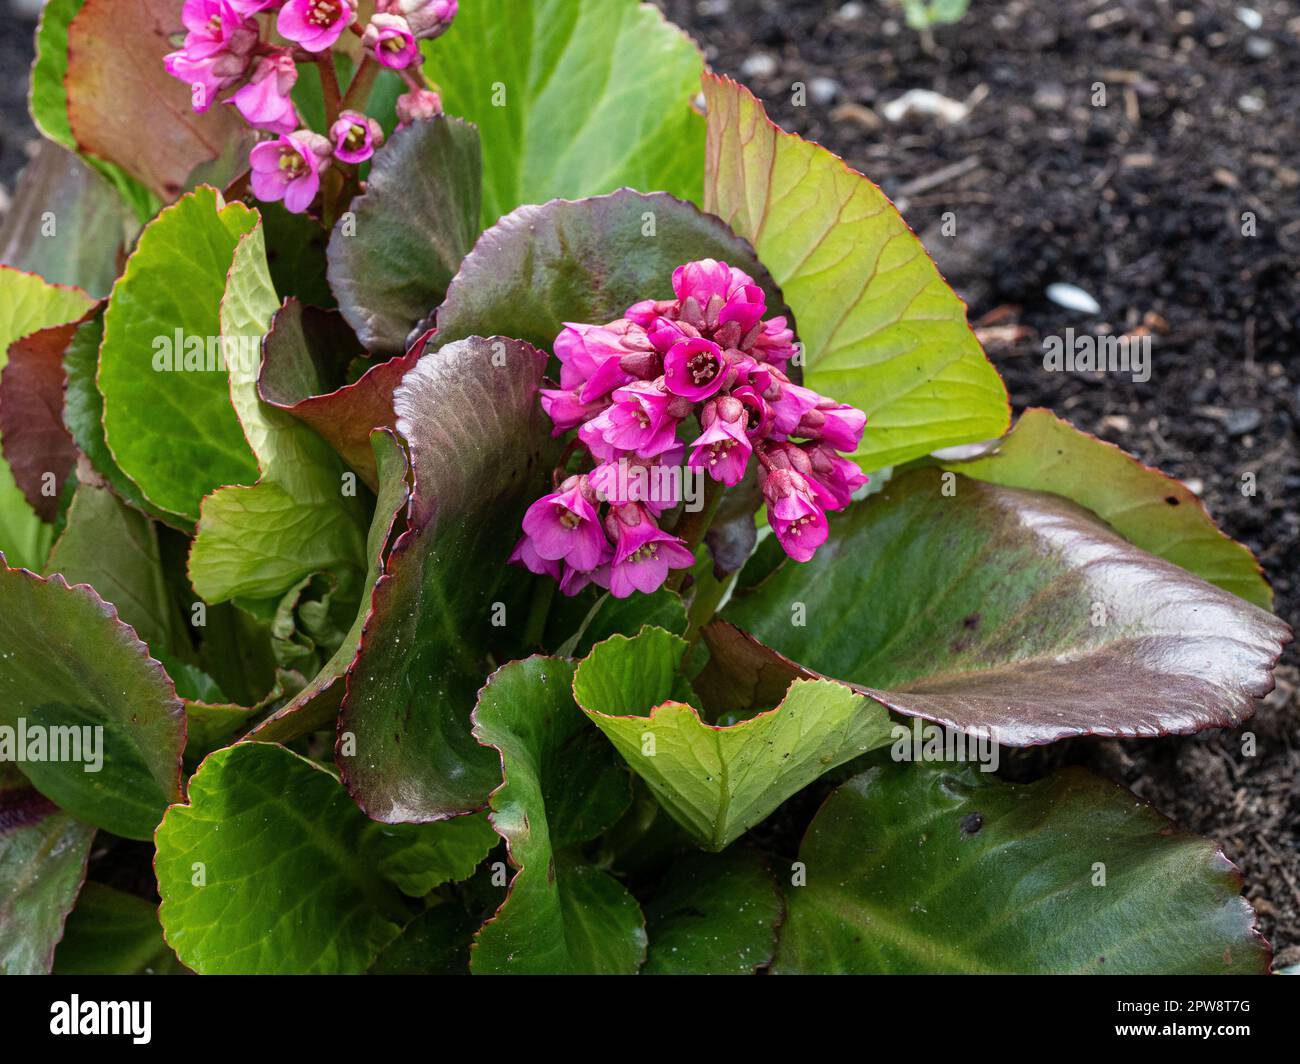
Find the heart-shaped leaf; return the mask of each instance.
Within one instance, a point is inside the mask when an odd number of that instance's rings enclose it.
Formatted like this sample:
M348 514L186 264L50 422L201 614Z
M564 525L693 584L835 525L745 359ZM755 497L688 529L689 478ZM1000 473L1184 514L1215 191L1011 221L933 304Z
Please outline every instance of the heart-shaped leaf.
M1010 411L1005 388L967 324L964 304L949 288L915 236L881 190L826 149L778 129L751 93L731 80L710 75L704 77L708 127L704 205L750 241L779 284L798 321L797 339L803 344L805 384L868 413L868 429L854 458L867 470L886 468L950 445L999 436L1008 427Z
M1272 594L1250 549L1224 536L1194 493L1176 480L1136 460L1117 447L1078 430L1048 410L1039 408L1025 410L1013 429L992 451L973 460L944 463L946 468L992 483L1060 494L1092 510L1134 545L1176 564L1262 608L1272 609Z
M434 311L479 232L480 154L476 128L458 119L440 116L400 129L374 154L365 194L354 200L349 215L336 224L328 247L328 277L342 313L366 349L377 354L400 354L406 350L412 331Z
M64 933L64 923L82 885L94 829L70 816L29 785L20 772L11 765L0 763L0 974L45 974L50 971L56 945Z
M105 316L98 374L106 442L118 465L149 501L183 520L196 521L202 496L223 485L251 483L257 478L257 465L231 403L230 385L221 343L219 310L238 241L258 224L258 214L236 202L225 206L215 189L203 187L161 212L145 230L113 291Z
M571 693L574 665L561 659L532 657L498 669L481 692L474 716L474 737L499 750L504 781L491 797L491 823L507 844L511 861L518 871L500 908L475 937L470 966L476 974L633 974L645 956L645 923L635 899L609 874L581 863L572 848L612 827L631 802L627 776L577 710Z
M261 342L279 305L266 262L264 233L259 224L238 243L220 310L222 343L244 354L229 366L230 395L244 434L257 457L261 475L256 485L224 487L202 501L200 522L190 555L189 572L195 591L210 603L239 597L264 598L276 597L315 572L365 568L366 516L352 476L329 445L291 415L264 405L257 395Z
M485 228L520 204L606 193L622 186L664 190L698 202L700 195L700 160L703 154L703 123L692 105L704 64L696 44L650 5L630 0L481 0L463 5L446 37L425 46L426 72L438 83L445 109L478 125L484 156L482 223Z
M301 692L252 730L246 738L267 742L286 742L333 723L337 716L344 692L344 675L358 653L363 626L369 611L373 587L383 569L383 560L389 542L408 501L407 458L393 432L382 430L373 434L374 461L378 470L380 486L366 548L369 567L358 613L352 626L335 653Z
M483 808L500 778L496 759L470 736L469 717L494 643L510 638L512 610L525 610L517 595L534 583L529 575L505 564L517 537L523 509L539 494L552 451L536 395L547 358L533 347L514 340L474 338L450 344L420 360L395 393L398 429L409 445L413 476L407 529L396 543L374 588L358 656L349 669L337 757L348 789L372 818L388 822L435 820Z
M2 758L19 762L25 774L41 792L80 819L128 838L149 838L165 807L180 796L181 757L185 742L184 712L170 679L132 629L118 619L116 610L87 585L69 586L59 574L46 579L0 564L0 724L9 729L15 752Z
M274 317L264 343L263 360L258 380L258 394L263 401L293 415L324 438L373 490L380 485L369 434L376 428L395 428L393 394L400 381L424 353L424 343L415 343L407 352L371 368L352 384L334 384L351 361L364 353L354 334L337 312L323 311L289 299Z
M642 974L752 974L772 961L776 945L776 928L785 914L782 896L761 857L754 851L738 847L718 856L697 854L674 864L656 891L646 910L649 953Z
M833 523L830 540L808 564L785 563L755 588L738 594L722 615L755 637L721 624L706 632L722 682L707 689L732 692L736 708L759 704L793 676L819 674L842 679L890 708L1014 746L1039 744L1077 735L1143 737L1236 725L1253 711L1253 700L1272 689L1271 670L1291 632L1279 619L1126 542L1089 512L1056 495L995 486L930 468L898 477Z
M763 289L772 308L780 307L780 291L747 244L720 222L692 205L663 193L644 194L624 189L575 202L559 201L519 208L484 232L457 274L437 315L438 342L491 333L514 336L548 350L567 321L602 323L622 317L628 306L640 300L671 297L672 270L686 262L711 257L746 271Z
M596 646L579 667L574 682L574 697L591 720L599 727L677 821L708 849L719 850L767 817L783 801L833 767L890 742L890 723L883 707L843 685L825 680L795 681L777 708L723 728L703 722L697 709L680 701L683 686L677 671L688 644L661 629L647 628L633 639L617 635Z
M253 136L236 110L213 101L204 114L192 110L190 87L166 73L162 58L173 49L171 34L182 30L180 8L170 0L86 0L68 25L68 67L64 82L70 131L80 151L116 164L166 202L175 199L186 187L192 171L223 156L244 167ZM238 172L231 166L227 174L209 176L223 184Z
M67 921L65 933L58 946L53 969L55 975L105 975L178 974L185 971L164 941L156 905L140 897L94 882L88 882L84 886Z
M1030 785L1009 785L970 768L926 768L897 764L871 769L838 788L818 813L799 852L806 882L789 890L774 973L1023 973L1186 974L1267 973L1269 950L1254 928L1254 913L1240 896L1241 876L1212 842L1185 834L1123 789L1079 769L1067 769Z

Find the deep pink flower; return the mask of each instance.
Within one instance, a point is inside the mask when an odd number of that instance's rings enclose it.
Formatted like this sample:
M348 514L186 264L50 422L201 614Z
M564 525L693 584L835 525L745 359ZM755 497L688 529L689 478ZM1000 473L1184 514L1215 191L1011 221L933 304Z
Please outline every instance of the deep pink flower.
M404 128L417 120L429 119L444 112L438 93L425 89L412 90L397 97L395 109L398 120L398 129Z
M239 80L247 70L258 35L257 26L239 14L224 0L186 0L182 10L182 20L188 31L182 48L163 57L166 72L190 85L193 109L198 112L207 111L219 93Z
M626 356L650 352L644 329L625 319L620 319L603 326L567 322L554 342L554 351L561 364L561 388L576 389L584 402L596 400L638 376L621 364Z
M558 437L579 426L598 414L611 403L607 397L588 402L582 401L577 390L549 389L541 389L539 392L542 409L554 424L552 435Z
M297 43L309 52L320 52L332 47L342 33L355 20L356 12L355 0L287 0L278 15L276 27L281 36Z
M609 546L597 515L594 493L584 475L567 478L557 491L544 496L529 507L523 519L523 530L533 540L533 548L542 559L566 561L571 567L585 572L594 569L607 559Z
M689 404L683 405L657 383L636 381L613 392L614 403L584 425L578 436L600 457L612 459L620 452L634 453L647 458L663 453L676 443L677 424L689 411ZM591 446L597 436L600 442Z
M681 502L682 477L680 468L685 446L679 442L668 450L651 458L643 458L635 455L621 456L615 460L601 463L590 473L590 483L600 499L616 505L640 503L656 517Z
M793 434L806 414L817 407L824 398L813 390L794 384L781 374L763 396L773 414L773 431L783 437L787 437Z
M765 294L745 272L712 259L705 259L683 265L673 272L673 289L681 304L681 317L692 324L712 328L731 322L735 322L743 333L755 326L766 311Z
M421 57L415 37L405 18L398 14L380 12L373 15L367 25L362 39L364 47L384 66L399 70L418 63Z
M709 398L720 390L725 382L728 366L720 347L711 341L701 338L677 341L665 356L664 363L665 384L669 391L692 401L698 401Z
M319 190L319 172L330 151L329 143L322 137L308 130L302 130L256 145L250 153L251 183L254 194L262 201L283 200L286 208L293 213L301 213L307 210Z
M606 528L615 544L613 560L607 573L597 574L597 582L607 581L610 594L617 598L627 598L635 589L650 594L659 588L667 578L670 569L688 568L694 564L693 556L682 540L660 530L650 512L638 504L611 507L606 519Z
M828 534L828 523L824 512L817 504L814 490L806 477L794 469L779 468L770 470L763 479L762 492L768 508L769 521L778 540L786 553L797 561L805 562L811 559L817 548L825 542Z
M564 562L556 560L543 559L537 552L532 538L526 534L519 541L508 560L511 563L522 564L531 572L541 575L548 575L557 580L561 580L565 572Z
M706 402L701 417L702 435L692 443L693 451L688 463L691 468L703 468L712 479L733 487L743 479L752 448L747 432L748 412L744 403L734 396L728 395Z
M853 452L861 441L866 422L866 416L864 412L846 404L838 403L822 397L815 408L804 413L796 428L789 434L801 438L823 440L837 451Z
M259 60L250 81L235 93L228 102L236 107L247 122L255 128L285 134L293 132L298 126L297 114L290 97L290 92L297 79L297 67L289 53L281 52Z
M376 148L383 143L383 132L378 122L354 110L343 110L329 131L335 158L345 163L358 164L371 158Z
M405 18L417 40L434 39L447 31L456 15L458 7L457 0L386 0L381 0L378 10L400 15Z
M244 17L249 17L272 8L278 8L284 0L227 0L231 8Z
M824 510L838 511L846 508L852 499L852 494L870 481L855 462L838 454L823 443L809 443L800 448L807 454L811 464L811 471L804 476L814 488L818 503Z
M762 323L760 330L751 345L750 350L756 358L784 370L795 352L793 331L787 327L787 319L783 316L776 316Z

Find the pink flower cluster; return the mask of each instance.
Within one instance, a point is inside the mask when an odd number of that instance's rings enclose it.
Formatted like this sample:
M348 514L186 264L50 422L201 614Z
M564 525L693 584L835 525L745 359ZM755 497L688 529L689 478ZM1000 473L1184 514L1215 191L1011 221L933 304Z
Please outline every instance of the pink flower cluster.
M355 108L342 109L324 134L305 128L291 98L300 62L319 62L348 30L361 38L365 61L397 71L409 87L396 104L400 126L441 112L441 101L418 74L422 58L418 42L444 34L457 13L457 0L378 0L377 9L363 28L357 22L357 0L185 0L181 13L186 32L183 46L163 59L168 73L191 86L191 102L195 111L206 112L221 93L240 85L223 103L236 108L248 125L271 136L254 147L249 157L253 193L264 202L282 200L293 213L305 212L316 198L324 169L334 162L353 166L368 160L384 139L379 123ZM286 44L275 44L269 39L272 26Z
M867 422L864 413L792 382L785 371L796 349L784 316L766 319L766 295L748 274L708 258L675 269L672 300L637 302L620 319L603 325L568 323L554 342L562 373L558 388L542 389L541 401L559 436L574 429L595 468L571 476L530 506L523 519L523 535L510 560L560 580L561 591L572 596L592 582L619 598L660 588L670 571L694 564L688 544L658 526L663 513L681 502L681 462L689 448L686 466L728 487L740 483L753 459L771 527L787 554L805 562L828 537L827 511L843 510L867 479L843 453L856 450Z

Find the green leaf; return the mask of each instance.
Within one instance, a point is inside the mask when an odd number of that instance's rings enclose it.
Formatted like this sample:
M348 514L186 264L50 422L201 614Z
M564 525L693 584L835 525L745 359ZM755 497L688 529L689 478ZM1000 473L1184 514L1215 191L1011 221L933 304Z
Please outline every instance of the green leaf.
M1169 821L1126 791L1079 769L1067 769L1027 786L1009 785L968 767L933 769L895 763L863 773L839 788L819 811L799 852L807 884L789 889L775 973L929 973L1214 974L1267 972L1269 950L1254 928L1254 913L1240 896L1241 876L1214 843L1179 832Z
M0 371L6 365L10 344L37 331L78 319L90 309L92 302L86 294L76 289L48 284L41 277L5 266L0 266ZM7 463L0 458L0 551L6 552L11 564L39 572L52 539L52 534L40 520L15 482Z
M163 200L174 200L187 186L193 171L222 156L225 173L208 173L210 182L223 186L235 176L234 166L244 167L253 136L235 108L214 103L204 114L192 111L190 87L166 73L162 58L174 48L170 35L183 31L180 8L170 0L85 0L67 26L67 72L63 79L69 128L78 150L116 165Z
M718 220L665 193L644 194L623 189L611 194L573 202L557 202L519 208L483 234L463 264L437 314L438 343L475 335L508 334L548 350L567 321L604 323L621 317L630 304L646 299L672 297L672 271L683 263L710 256L750 273L763 288L774 310L779 304L780 291L748 245ZM647 235L647 217L653 219L652 235Z
M375 825L371 832L370 850L379 873L411 897L423 897L441 884L467 879L499 841L486 815L476 814L434 823L418 825Z
M185 520L196 521L202 497L221 485L249 483L257 477L257 467L231 402L230 382L221 355L219 309L238 242L257 225L257 213L236 202L225 206L216 190L204 186L163 211L143 232L121 279L115 285L105 316L98 374L106 442L118 465L151 503Z
M1078 430L1047 409L1026 409L1012 430L991 453L973 460L947 463L943 466L979 480L1013 487L1054 492L1089 508L1139 548L1168 560L1262 608L1272 609L1272 594L1250 549L1221 533L1199 499L1180 482L1138 461L1117 447Z
M328 248L328 277L342 313L367 349L376 354L402 354L420 322L431 316L477 236L481 184L479 143L476 128L458 119L440 116L400 129L373 157L365 193L351 202L350 215L335 226Z
M808 564L785 563L752 591L738 593L722 616L755 636L759 643L723 626L706 631L716 667L723 671L739 708L756 696L749 688L776 688L798 674L835 676L894 710L1013 746L1034 745L1077 735L1150 736L1237 725L1272 686L1271 670L1291 632L1280 620L1170 563L1134 548L1090 513L1058 496L990 485L929 467L898 477L833 523L829 541Z
M343 698L345 674L357 655L365 621L369 613L372 591L383 568L383 559L391 536L406 505L409 492L406 455L393 433L382 429L371 436L380 483L379 493L367 542L366 555L370 563L358 613L351 628L334 654L304 689L250 732L248 738L264 742L286 742L334 722Z
M660 629L648 628L632 640L618 635L597 646L578 668L573 691L579 705L649 786L666 810L706 848L717 851L763 820L787 798L835 766L890 742L890 722L882 706L835 682L796 680L777 708L723 728L705 723L695 708L671 697L682 686L677 672L688 644Z
M43 277L51 282L76 286L96 298L106 297L116 277L125 242L139 229L117 192L74 154L49 141L42 141L22 172L0 229L0 261Z
M104 975L179 974L184 970L164 941L156 906L139 897L98 883L86 883L67 922L65 934L55 954L54 973L60 975Z
M506 565L525 507L543 491L544 472L554 453L536 397L546 357L528 345L514 340L477 338L453 343L421 359L394 396L399 430L410 448L414 486L406 530L397 541L374 588L358 655L350 669L340 725L339 763L350 792L371 817L384 822L429 821L481 809L500 778L497 760L470 736L469 717L494 644L506 643L503 653L512 655L526 608L520 596L534 584L531 575Z
M752 850L736 848L718 856L697 854L673 865L646 909L649 954L641 974L752 974L772 961L777 941L776 928L785 912L781 894L761 857Z
M159 913L167 940L183 963L201 974L330 974L363 972L407 922L407 909L398 892L362 854L372 826L330 773L284 748L270 744L244 743L211 754L189 782L189 804L171 806L157 832L156 868L162 903Z
M409 923L399 937L383 951L368 972L373 975L469 975L469 955L471 940L480 923L462 907L454 903L445 903L426 910Z
M491 823L507 844L511 862L517 870L501 908L478 932L470 958L474 974L634 974L646 954L644 919L635 899L611 875L580 862L569 847L598 835L614 824L630 804L628 778L590 731L575 707L570 687L574 670L572 663L552 658L533 657L507 665L493 674L480 696L474 716L476 739L499 750L504 781L491 797Z
M69 586L59 574L46 579L0 565L0 724L15 729L14 750L3 754L3 761L23 756L23 771L41 792L80 819L128 838L149 839L165 807L180 796L181 756L185 741L184 711L165 672L112 607L87 585ZM60 758L36 760L32 736L41 736L42 758L52 758L58 743ZM20 727L28 732L25 746L18 738Z
M686 610L680 594L664 587L650 594L636 594L620 600L594 587L580 595L553 602L547 621L546 645L555 647L556 657L585 657L595 644L617 634L634 635L647 625L664 629L678 635L684 635L688 626Z
M753 245L780 285L797 321L797 338L804 347L804 384L868 413L868 426L855 458L868 471L896 465L946 446L999 436L1008 427L1010 411L1005 388L967 324L964 303L953 293L903 219L877 187L827 150L777 128L750 92L726 78L704 76L708 129L704 205Z
M20 772L9 764L0 764L0 974L47 974L50 970L56 945L64 932L64 923L82 885L94 829L63 812L29 785Z
M623 186L666 191L697 202L700 197L700 162L704 148L703 122L692 106L704 64L695 43L649 5L627 0L480 0L463 6L446 36L425 46L426 72L439 86L445 108L478 125L484 156L482 219L484 228L521 204L601 194Z
M257 458L261 475L256 485L224 487L204 499L188 569L195 589L209 603L241 597L264 598L279 596L304 578L320 571L364 568L366 515L353 481L350 495L343 462L325 441L291 415L262 403L256 392L262 341L279 304L267 267L263 232L260 223L238 242L220 312L220 332L223 342L242 353L229 368L231 399L246 438Z
M45 570L46 575L61 573L70 584L87 583L117 609L120 620L132 626L154 655L173 655L180 647L188 648L188 636L164 576L155 527L147 518L115 497L109 490L88 482L78 483L66 520L64 531L52 549Z

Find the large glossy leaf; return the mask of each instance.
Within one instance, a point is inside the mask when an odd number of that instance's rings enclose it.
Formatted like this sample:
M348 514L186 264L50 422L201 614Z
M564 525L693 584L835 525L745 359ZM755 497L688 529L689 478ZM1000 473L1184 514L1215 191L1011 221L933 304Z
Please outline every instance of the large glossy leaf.
M585 713L600 728L674 818L708 849L720 850L768 816L784 800L833 767L890 742L890 719L882 706L835 682L796 680L777 708L723 728L704 722L695 708L682 702L683 686L677 671L688 644L660 629L648 628L635 638L615 636L595 647L576 672L574 694Z
M518 869L500 909L475 937L470 966L476 974L632 974L645 956L645 923L635 899L611 875L580 862L572 847L600 834L616 822L630 803L629 778L578 711L571 692L574 665L561 659L533 657L507 665L495 673L481 693L474 715L474 736L499 751L504 781L491 797L491 823L507 844L511 862Z
M40 330L76 320L88 311L92 303L91 299L78 289L48 284L41 277L0 265L0 372L6 365L10 344ZM4 551L13 565L39 570L47 553L52 537L18 487L7 463L0 457L0 551Z
M674 865L657 888L646 909L649 952L642 974L752 974L772 961L776 945L776 928L785 913L781 894L761 857L752 850L735 847L720 855L695 855Z
M56 742L62 755L57 760L24 760L21 768L39 790L80 819L129 838L149 838L166 805L179 797L181 756L185 740L184 713L169 677L130 627L118 620L116 610L86 585L69 586L59 574L46 579L0 565L0 724L43 736L44 757L54 754ZM27 757L35 749L28 738Z
M946 463L944 467L987 482L1060 494L1092 510L1134 545L1176 564L1262 608L1272 608L1272 594L1250 549L1228 538L1216 526L1200 500L1180 482L1136 460L1117 447L1078 430L1048 410L1037 408L1024 411L1013 430L988 454L972 460Z
M221 339L248 353L229 367L230 395L244 434L256 455L261 474L256 485L223 487L203 500L197 533L189 560L189 576L198 594L211 603L241 597L257 599L280 595L314 572L364 568L366 516L362 502L339 457L325 441L291 415L260 402L257 391L261 344L279 304L267 267L263 230L259 225L241 239L233 259L220 309Z
M330 773L280 746L247 742L211 754L189 782L189 804L171 806L158 829L155 865L162 902L160 916L167 941L184 964L202 974L340 973L363 971L399 932L410 914L397 889L382 877L367 845L375 826L364 817Z
M667 191L698 202L700 195L700 161L704 149L703 123L692 107L704 63L696 45L650 5L630 0L481 0L463 5L448 35L426 46L426 73L438 83L445 109L478 125L484 156L482 219L485 227L521 204L606 193L622 186Z
M735 679L733 691L739 702L758 701L795 675L819 674L837 677L892 708L1018 747L1084 734L1141 737L1236 725L1253 711L1253 700L1272 689L1271 669L1291 632L1279 619L1128 543L1090 513L1058 496L986 484L936 469L920 469L894 480L833 524L830 540L807 565L786 563L753 590L737 595L722 616L755 636L762 645L723 625L708 632L716 666Z
M57 808L50 800L31 787L15 767L0 762L0 974L44 974L50 971L55 949L64 931L64 923L81 887L94 829Z
M96 298L106 297L119 271L119 256L124 256L124 242L138 227L117 192L78 157L54 143L42 141L24 169L0 228L0 262L38 274L51 282L77 286Z
M374 819L391 822L435 820L482 808L500 779L496 759L470 736L469 719L493 643L513 636L523 625L512 621L512 590L531 586L526 574L505 564L516 539L523 508L541 493L550 444L536 396L546 357L529 345L512 340L476 338L451 344L420 360L395 393L399 432L409 445L413 474L407 529L394 546L373 592L357 658L349 670L340 728L339 763L350 792Z
M898 212L877 187L826 149L783 131L769 121L761 104L747 90L728 79L705 75L708 133L704 205L752 243L780 285L797 319L807 386L866 411L869 425L854 458L867 470L885 468L945 446L998 436L1008 427L1010 411L1004 386L967 324L964 303L954 294Z
M353 359L364 354L354 334L337 312L323 311L289 299L275 315L263 346L263 360L258 380L258 394L263 401L293 415L321 435L374 490L380 485L370 438L373 429L395 427L393 393L403 377L424 353L425 344L418 342L407 351L373 367L352 383L343 383L347 368Z
M67 921L65 933L54 959L54 975L107 975L175 974L185 971L164 941L156 905L140 897L94 882L85 884Z
M775 973L943 973L1214 974L1267 972L1269 950L1254 928L1254 913L1240 896L1241 876L1213 843L1177 831L1170 821L1120 788L1078 769L1067 769L1031 785L1009 785L970 768L926 768L899 764L869 770L841 786L820 810L799 852L805 884L787 889L788 917L782 926Z
M8 360L0 371L0 440L4 458L29 504L44 521L53 523L57 515L60 496L74 470L77 457L75 443L63 424L64 384L63 356L79 324L75 321L40 330L9 345Z
M419 323L431 315L477 236L481 185L479 144L476 128L458 119L439 116L398 131L373 157L365 194L353 200L349 213L335 227L328 246L329 280L342 312L364 346L373 353L402 354Z
M383 569L383 558L392 534L406 505L409 493L406 456L394 434L386 430L373 433L374 458L380 478L380 487L366 548L369 567L361 598L361 606L352 626L335 653L301 692L252 730L247 738L268 742L285 742L333 723L343 699L345 674L358 653L363 625L368 614L374 585Z
M567 321L602 323L621 317L629 305L644 299L672 297L672 270L686 262L711 256L747 271L763 288L772 307L780 306L780 292L747 243L693 205L663 193L643 194L625 189L575 202L558 201L519 208L484 233L463 263L437 316L439 342L494 333L516 337L548 349Z
M86 0L68 25L68 68L64 81L69 129L79 150L117 165L166 202L175 199L185 188L193 170L224 155L242 163L253 138L236 109L215 103L202 115L191 110L191 88L165 72L162 58L174 48L169 35L182 30L180 8L170 0Z
M219 309L238 241L258 224L257 213L236 202L225 206L216 190L203 187L166 209L144 230L121 279L115 285L105 316L98 375L104 405L103 422L107 445L122 470L152 503L189 522L197 519L202 496L222 485L254 482L258 468L231 403L230 383L220 353ZM170 351L173 369L158 371L153 364ZM185 369L184 355L191 344L198 350L191 369Z

